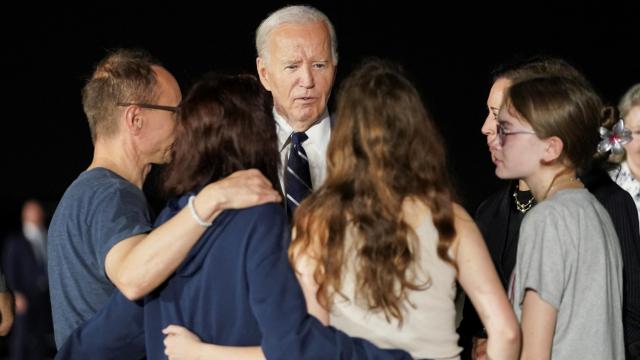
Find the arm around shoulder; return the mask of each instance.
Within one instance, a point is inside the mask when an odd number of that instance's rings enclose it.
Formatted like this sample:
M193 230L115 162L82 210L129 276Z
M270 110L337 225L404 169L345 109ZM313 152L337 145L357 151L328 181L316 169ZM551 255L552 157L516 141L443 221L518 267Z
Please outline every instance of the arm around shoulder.
M114 285L130 300L136 300L149 293L169 277L184 259L190 250L206 229L194 216L186 206L172 218L148 234L140 234L124 239L110 249L105 258L105 272ZM224 209L249 207L268 202L278 202L280 198L267 179L258 170L243 170L234 173L228 177L206 186L198 193L192 203L199 218L211 223Z

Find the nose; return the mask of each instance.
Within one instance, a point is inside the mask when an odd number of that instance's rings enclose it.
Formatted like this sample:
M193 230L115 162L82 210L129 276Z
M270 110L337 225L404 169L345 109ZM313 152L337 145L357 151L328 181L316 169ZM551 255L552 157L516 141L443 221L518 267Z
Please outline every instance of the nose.
M493 114L489 113L486 118L481 128L481 133L486 136L488 145L490 149L494 146L500 146L498 139L497 132L497 123Z
M301 69L299 85L303 87L306 88L313 88L315 84L314 74L313 73L311 66L307 65L309 66L303 66Z
M485 120L481 128L481 133L487 136L491 135L495 135L497 130L497 123L493 114L490 112L485 119Z

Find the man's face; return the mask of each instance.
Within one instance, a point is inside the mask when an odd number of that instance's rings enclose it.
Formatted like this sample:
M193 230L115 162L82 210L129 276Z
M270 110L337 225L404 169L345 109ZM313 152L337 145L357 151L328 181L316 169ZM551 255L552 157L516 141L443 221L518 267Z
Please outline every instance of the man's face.
M630 129L632 132L633 140L630 142L624 145L626 151L626 155L627 161L632 163L634 169L637 169L640 164L640 105L635 105L624 117L625 127Z
M39 227L44 227L45 219L44 212L42 207L39 202L35 201L29 201L24 204L22 212L22 219L24 223L30 223L35 225Z
M258 73L263 86L272 93L276 111L297 131L306 131L325 112L335 75L335 65L332 57L329 31L323 21L307 24L283 24L275 28L269 35L266 45L266 58L257 58L257 65Z
M168 163L171 159L172 147L175 138L176 116L174 112L164 110L143 108L141 111L144 117L144 124L140 136L140 148L143 158L148 162L158 164ZM154 66L154 70L156 74L157 82L158 96L155 105L178 106L181 100L181 92L176 80L168 71L161 67Z
M511 84L510 80L504 78L500 78L494 82L487 100L487 107L488 113L482 126L481 131L487 138L487 144L491 153L493 163L495 163L495 151L499 146L496 138L497 136L497 120L499 111L503 101L505 91Z

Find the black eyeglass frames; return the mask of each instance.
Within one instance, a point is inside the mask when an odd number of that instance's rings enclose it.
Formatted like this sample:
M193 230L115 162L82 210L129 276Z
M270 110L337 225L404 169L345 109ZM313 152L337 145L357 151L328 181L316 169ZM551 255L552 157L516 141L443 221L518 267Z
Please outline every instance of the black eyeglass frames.
M156 105L157 104L139 103L120 102L116 104L119 106L138 106L138 107L151 109L168 111L170 112L174 112L174 113L178 111L179 107L176 106Z

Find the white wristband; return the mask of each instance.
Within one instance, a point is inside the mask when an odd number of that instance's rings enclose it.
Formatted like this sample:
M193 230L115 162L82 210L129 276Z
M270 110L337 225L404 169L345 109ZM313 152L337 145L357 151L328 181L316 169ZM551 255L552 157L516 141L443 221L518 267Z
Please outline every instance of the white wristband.
M189 197L188 202L188 206L191 214L194 220L200 225L204 227L208 227L212 225L212 224L213 223L204 221L197 213L194 206L194 202L195 196L193 196L193 195Z

